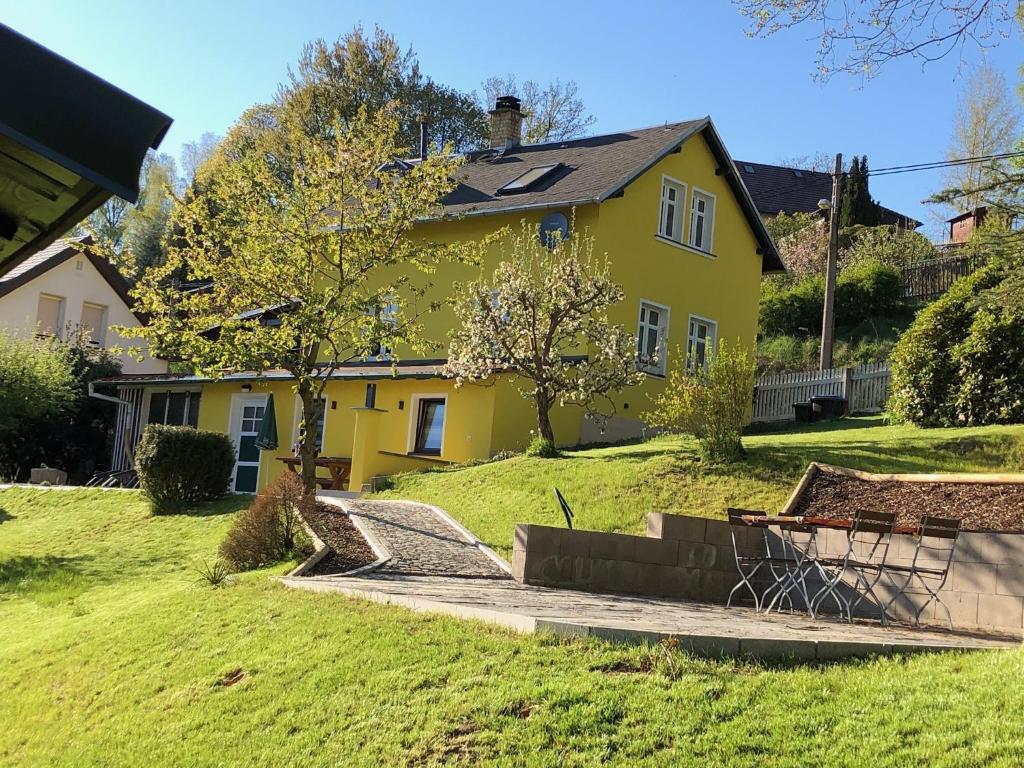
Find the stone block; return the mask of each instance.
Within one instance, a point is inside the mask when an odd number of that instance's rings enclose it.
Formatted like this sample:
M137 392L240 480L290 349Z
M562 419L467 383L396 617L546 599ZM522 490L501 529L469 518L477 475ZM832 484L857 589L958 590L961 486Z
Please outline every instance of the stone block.
M978 605L978 626L1020 629L1024 626L1024 598L1014 596L982 594L979 598Z
M947 580L947 586L951 585L953 590L959 592L996 594L997 578L997 567L991 564L981 563L955 563L952 569L951 578Z
M738 574L729 574L713 571L704 571L701 577L700 593L698 599L708 602L717 603L725 603L734 586L739 582Z
M705 521L705 536L704 541L709 544L721 545L722 544L731 544L732 540L730 529L731 527L728 521L709 519ZM761 529L739 528L737 530L747 532ZM746 534L738 534L741 536Z
M719 561L719 548L713 545L688 542L678 542L676 564L685 568L716 568Z
M1016 596L1020 597L1024 596L1024 564L1001 564L996 566L997 571L996 586L995 592L998 594Z
M62 470L47 467L31 468L29 481L31 484L64 485L67 483L68 473Z
M558 539L558 554L562 556L586 558L590 556L590 551L591 531L569 530L560 531Z
M942 592L940 596L944 605L949 610L949 614L955 628L973 627L978 625L979 594L955 592L950 593ZM946 614L939 606L935 612L936 619L942 620Z
M966 533L960 535L956 542L954 553L954 562L969 562L978 563L987 562L988 554L987 550L990 543L991 535L984 533Z
M590 532L590 557L597 559L614 560L635 560L634 555L638 540L641 544L647 540L642 537L637 537L629 535L599 532Z
M1013 564L1024 565L1024 534L1000 533L977 534L986 537L983 546L986 562L997 564Z
M644 563L664 565L676 565L680 546L678 541L670 539L640 539L636 542L636 546L633 559L639 563Z
M659 538L702 543L705 539L708 521L704 518L681 515L673 515L661 513L648 513L648 535Z
M526 569L527 553L525 549L517 548L513 549L512 563L512 575L513 579L519 582L523 582L526 574Z
M528 524L516 524L513 549L529 550L531 554L541 555L552 554L557 554L558 550L559 535L562 529Z

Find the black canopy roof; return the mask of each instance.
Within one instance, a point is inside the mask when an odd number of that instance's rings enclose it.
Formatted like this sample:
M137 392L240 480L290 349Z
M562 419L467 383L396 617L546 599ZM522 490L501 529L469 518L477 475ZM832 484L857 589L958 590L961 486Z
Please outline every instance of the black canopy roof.
M4 82L0 95L0 275L53 242L114 194L131 202L137 201L140 169L147 150L157 148L171 124L170 117L0 23L0 68Z

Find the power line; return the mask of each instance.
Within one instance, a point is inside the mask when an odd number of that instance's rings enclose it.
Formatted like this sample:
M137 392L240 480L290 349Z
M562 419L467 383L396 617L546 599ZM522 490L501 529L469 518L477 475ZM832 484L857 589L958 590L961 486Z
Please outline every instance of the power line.
M958 166L979 163L989 161L993 162L1020 157L1024 157L1024 151L1016 151L989 155L913 164L868 170L868 176L881 176Z

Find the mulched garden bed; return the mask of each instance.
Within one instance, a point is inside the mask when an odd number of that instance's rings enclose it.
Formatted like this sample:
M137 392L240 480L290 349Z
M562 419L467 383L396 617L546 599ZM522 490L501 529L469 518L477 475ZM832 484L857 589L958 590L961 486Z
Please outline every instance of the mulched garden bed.
M315 506L315 510L306 516L309 525L331 550L309 571L303 575L311 576L344 573L374 562L376 557L372 549L346 514L334 506L318 502Z
M896 513L897 524L916 525L924 513L963 520L963 530L1024 532L1024 484L1002 484L938 482L872 481L819 471L798 498L792 514L851 519L858 509Z

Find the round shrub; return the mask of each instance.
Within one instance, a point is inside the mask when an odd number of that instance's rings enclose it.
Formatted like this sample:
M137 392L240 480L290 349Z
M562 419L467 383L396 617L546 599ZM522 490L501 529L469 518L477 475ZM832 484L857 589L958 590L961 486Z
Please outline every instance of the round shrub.
M982 306L975 315L966 338L952 349L953 362L958 366L959 382L953 395L953 404L958 422L967 425L980 425L998 423L1014 423L1024 421L1024 318L1012 312L998 311L990 306Z
M998 284L1004 276L1000 270L990 266L954 283L948 292L921 311L893 349L891 360L892 377L888 409L894 419L924 426L954 425L961 422L956 399L961 385L960 361L953 350L968 338L978 306L977 294ZM965 347L960 355L967 355L969 350Z
M156 514L180 511L195 504L215 499L226 495L235 460L234 446L227 436L218 432L197 430L191 427L151 424L146 427L136 453L136 465L141 487L151 500Z
M547 459L560 457L560 453L553 442L542 437L538 436L528 445L525 452L527 456Z

